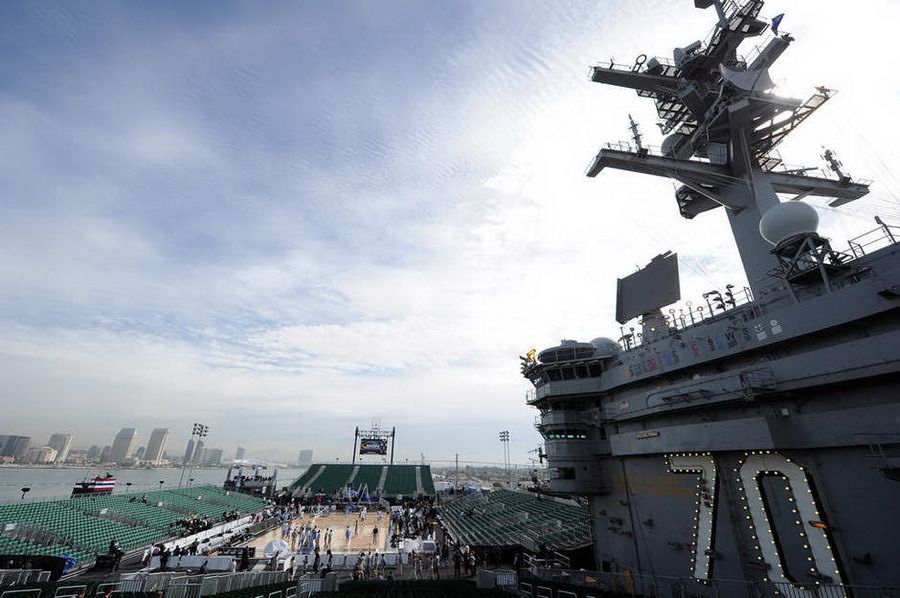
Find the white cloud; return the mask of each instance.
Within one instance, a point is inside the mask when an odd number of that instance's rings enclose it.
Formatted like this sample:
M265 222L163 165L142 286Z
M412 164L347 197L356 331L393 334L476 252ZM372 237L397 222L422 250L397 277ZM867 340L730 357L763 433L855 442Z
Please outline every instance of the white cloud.
M240 443L260 454L292 456L300 446L316 446L325 456L345 451L348 430L375 417L399 425L404 456L447 457L456 450L485 459L496 453L495 429L510 427L518 461L536 441L516 355L572 337L616 336L613 309L615 281L667 248L680 252L684 298L743 279L725 218L721 210L687 221L678 217L669 181L610 171L588 180L583 170L603 141L627 138L627 114L634 114L652 143L658 143L652 104L625 90L604 88L586 80L587 64L612 56L627 64L640 52L664 52L706 34L712 15L659 1L640 10L629 3L535 7L475 3L462 23L447 22L433 45L411 55L404 43L366 28L397 26L390 18L358 30L362 44L339 56L320 26L288 27L297 14L257 15L190 36L155 30L114 41L130 51L92 57L90 68L43 76L74 91L69 98L33 98L26 88L0 100L0 116L15 125L0 146L10 193L0 230L0 391L7 424L42 437L52 427L75 428L80 441L101 443L123 424L168 425L178 434L193 418L207 418L227 450ZM896 133L882 107L897 103L897 77L872 75L834 36L846 35L874 53L874 35L861 35L819 4L771 1L768 13L787 12L784 26L799 38L773 73L845 89L784 145L788 162L814 160L822 141L832 142L854 174L886 174L872 199L848 205L849 221L823 211L824 232L843 238L864 230L876 209L900 216L890 199L900 188L885 165L897 162ZM854 23L888 28L898 7L883 1L853 13Z

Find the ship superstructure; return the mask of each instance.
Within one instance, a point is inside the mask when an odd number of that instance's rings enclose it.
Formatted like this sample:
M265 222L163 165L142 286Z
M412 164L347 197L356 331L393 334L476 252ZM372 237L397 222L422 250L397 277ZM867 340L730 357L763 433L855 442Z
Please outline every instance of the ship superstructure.
M588 177L612 168L675 179L678 210L687 219L720 207L726 211L749 287L713 290L695 304L671 307L679 298L677 255L662 253L642 270L619 281L617 309L621 338L566 342L523 359L523 373L535 386L527 401L541 412L537 427L545 438L553 491L583 498L589 504L598 575L656 588L672 586L695 595L812 595L826 589L832 597L860 593L858 586L900 586L900 252L894 229L885 224L840 252L816 232L818 215L803 199L820 195L836 207L866 195L869 184L852 179L829 150L824 153L830 171L785 167L775 149L781 141L834 95L822 86L804 100L777 96L768 71L794 39L760 17L763 1L694 0L699 8L715 8L718 21L710 37L674 51L672 60L640 56L633 65L600 64L591 68L592 81L631 89L655 102L665 140L659 149L647 147L632 120L633 141L603 147L588 169ZM759 42L749 56L740 55L748 39Z

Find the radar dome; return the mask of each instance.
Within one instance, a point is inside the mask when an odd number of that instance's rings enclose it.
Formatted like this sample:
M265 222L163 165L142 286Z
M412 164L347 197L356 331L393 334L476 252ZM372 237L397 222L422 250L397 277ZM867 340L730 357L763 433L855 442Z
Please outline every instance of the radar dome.
M665 156L673 156L676 148L686 137L684 134L678 133L676 132L664 138L661 145L661 153Z
M796 235L816 232L819 219L816 210L810 205L800 201L792 201L778 204L768 209L760 219L759 228L761 236L772 245L776 245L788 238Z
M602 358L610 357L621 351L621 348L617 342L607 337L599 337L592 340L591 343L595 349L593 357Z

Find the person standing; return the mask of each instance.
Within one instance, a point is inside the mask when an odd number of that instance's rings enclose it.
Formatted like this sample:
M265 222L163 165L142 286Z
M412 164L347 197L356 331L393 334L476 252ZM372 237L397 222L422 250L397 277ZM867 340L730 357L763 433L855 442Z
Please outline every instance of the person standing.
M462 559L458 548L454 553L454 566L455 578L459 579L461 576L461 571Z

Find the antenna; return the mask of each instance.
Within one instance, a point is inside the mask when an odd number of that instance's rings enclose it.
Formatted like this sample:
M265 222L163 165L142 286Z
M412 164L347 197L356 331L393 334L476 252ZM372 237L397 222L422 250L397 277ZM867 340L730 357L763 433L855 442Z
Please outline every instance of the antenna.
M763 0L694 0L697 8L714 8L717 15L716 31L704 41L695 41L673 50L674 63L640 56L633 66L594 65L589 74L593 82L629 89L654 103L662 133L669 135L663 140L660 155L647 151L637 125L629 114L630 140L628 147L609 145L600 150L585 173L591 178L608 168L673 179L679 183L675 197L680 214L687 220L707 211L724 208L748 281L757 296L769 291L771 273L781 266L759 231L760 220L767 211L781 203L778 194L793 194L797 200L807 196L832 197L831 207L858 199L868 193L868 183L854 183L843 170L834 169L839 175L815 176L804 169L774 172L782 163L776 149L796 128L835 95L831 89L820 87L806 99L784 98L760 91L769 88L767 70L775 64L793 41L788 35L769 36L748 63L738 59L736 52L743 42L762 36L771 25L758 17ZM720 311L717 301L704 306L702 317L712 317Z
M722 0L694 0L695 7L698 8L705 9L714 5L719 19L718 24L719 27L725 27L728 22L727 16L723 5Z
M648 151L642 144L642 135L640 132L638 124L633 119L631 114L628 115L629 123L629 128L632 134L632 139L636 146L638 155L646 155Z
M843 164L837 158L834 152L830 149L823 146L824 153L821 156L828 166L830 170L836 174L841 182L848 182L851 176L843 171Z

